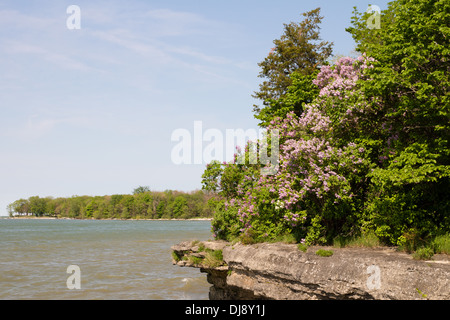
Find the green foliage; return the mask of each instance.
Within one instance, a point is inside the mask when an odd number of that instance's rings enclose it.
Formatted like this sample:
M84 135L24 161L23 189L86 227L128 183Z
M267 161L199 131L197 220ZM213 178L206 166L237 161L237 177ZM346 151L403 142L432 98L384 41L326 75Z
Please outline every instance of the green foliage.
M341 235L337 236L333 241L333 246L338 248L347 247L361 247L370 248L377 247L381 245L381 243L379 239L374 232L367 233L352 237L345 237Z
M203 263L204 259L200 257L194 256L187 256L187 261L188 259L189 263L193 264L195 266L199 266Z
M355 12L352 25L348 30L358 44L358 50L374 58L373 68L367 70L367 76L373 80L360 83L371 112L365 119L379 126L363 133L367 141L382 141L372 154L380 163L369 176L372 180L367 207L373 227L379 236L390 243L403 245L405 233L412 229L422 238L442 230L449 232L450 226L450 207L448 193L450 186L450 114L448 89L450 85L449 78L449 48L448 41L450 34L448 26L450 14L450 5L448 1L434 0L399 0L391 3L381 16L381 28L368 30L365 22L367 15Z
M11 215L28 213L37 216L51 216L60 217L96 219L152 219L165 218L170 219L175 218L184 219L190 218L211 217L212 213L210 201L213 196L200 191L188 193L176 191L155 192L145 191L143 192L136 192L132 195L120 194L108 196L75 196L68 198L42 198L35 196L28 199L23 199L17 200L8 206Z
M174 201L172 205L172 209L173 215L175 218L181 218L186 211L187 206L188 208L188 203L185 197L181 196L177 196Z
M206 251L205 257L202 264L208 267L214 268L224 264L223 255L222 250L216 250L206 249L205 253Z
M133 193L134 195L143 193L150 192L150 190L149 186L140 186L136 188L133 191Z
M432 258L434 254L434 252L432 248L424 247L422 248L420 248L412 254L412 257L417 260L428 260Z
M31 212L30 209L30 203L28 200L24 199L19 199L8 205L8 211L10 216L13 216L15 213L21 215L26 215Z
M413 259L422 260L427 260L431 259L436 254L450 254L450 234L443 234L428 238L428 239L421 238L417 230L411 229L403 234L399 239L399 249L412 254Z
M316 255L318 255L322 257L329 257L333 255L333 251L330 250L320 249L316 251Z
M29 210L37 216L43 216L46 214L47 204L47 200L51 200L49 199L41 198L38 196L33 196L28 199L29 203Z
M450 234L445 234L447 235L440 235L435 237L430 245L434 248L433 249L436 254L450 254Z
M172 251L171 255L173 260L176 262L178 262L182 259L181 258L177 253L178 252Z
M236 239L240 234L240 230L242 227L242 223L238 219L237 210L229 208L225 208L225 200L221 200L216 202L216 204L213 210L214 212L214 218L212 222L212 229L213 235L217 240L221 239L222 240L232 241Z
M222 174L222 170L221 165L219 161L215 160L208 164L207 164L206 168L202 176L202 189L206 191L207 192L211 192L213 193L221 191L220 188L220 183L219 179Z
M297 246L298 249L303 252L306 252L308 248L308 246L303 243L299 243Z
M324 18L320 16L320 7L303 14L304 20L298 24L293 22L284 25L284 34L278 39L274 40L275 46L266 58L258 64L261 69L259 77L267 79L260 86L259 91L254 93L254 97L263 101L264 108L254 105L255 117L262 121L260 125L265 126L276 116L285 116L288 111L302 112L302 102L307 102L314 97L314 89L310 91L312 77L331 55L332 51L332 44L325 41L320 41L319 33L321 20ZM293 101L293 97L301 99ZM284 97L284 101L277 100Z
M172 251L172 256L173 260L177 262L181 260L186 260L190 263L196 266L200 267L215 268L220 266L225 265L223 258L222 250L214 250L202 247L195 253L197 254L185 255L181 258L176 252Z
M351 27L347 29L353 36L362 55L356 59L340 58L332 67L322 63L319 74L315 66L298 66L306 51L317 51L315 57L325 56L327 45L316 47L307 45L312 38L300 40L306 27L318 37L319 11L313 10L301 25L285 25L285 36L273 42L278 46L261 64L262 70L260 76L267 78L256 96L264 101L265 108L255 108L257 118L270 130L280 130L280 157L278 172L272 176L265 176L260 173L261 165L249 165L239 160L252 158L251 148L246 147L243 153L238 151L233 162L226 164L213 163L204 173L204 188L218 192L212 233L219 239L238 239L247 243L275 240L290 234L298 241L307 245L337 242L341 245L376 245L380 243L400 246L409 252L414 252L435 235L450 232L450 164L449 51L448 47L450 4L442 0L397 0L390 3L381 16L381 29L371 29L367 27L368 14L354 13ZM300 50L295 46L300 43L307 47Z
M261 121L260 126L267 127L271 121L278 117L284 118L288 113L293 112L297 115L300 115L303 111L305 105L311 103L319 95L319 89L313 82L318 73L318 70L312 72L312 74L304 75L298 71L294 71L290 76L291 84L287 87L286 92L283 96L278 99L268 99L265 101L266 106L259 109L259 113L255 114L255 118Z

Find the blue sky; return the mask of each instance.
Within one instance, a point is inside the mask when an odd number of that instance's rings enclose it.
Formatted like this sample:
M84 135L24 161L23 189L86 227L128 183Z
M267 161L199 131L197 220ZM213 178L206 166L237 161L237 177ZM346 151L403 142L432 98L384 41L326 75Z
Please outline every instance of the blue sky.
M173 189L188 191L201 188L201 176L205 164L175 165L171 159L171 151L176 144L171 139L172 131L182 128L193 131L194 121L202 121L203 129L257 129L257 121L253 118L252 105L259 102L250 97L261 81L257 63L263 60L273 46L273 40L283 35L283 23L302 21L302 13L321 6L324 18L321 33L322 39L334 42L334 54L350 55L354 47L353 39L346 32L354 5L364 12L370 3L356 0L290 1L241 0L237 1L145 1L141 0L117 1L30 1L0 1L0 215L7 215L6 206L15 200L35 195L46 196L99 195L129 193L139 185L149 186L154 191ZM79 5L81 12L81 30L69 30L66 25L68 5ZM387 7L387 1L377 0L376 4L383 10Z

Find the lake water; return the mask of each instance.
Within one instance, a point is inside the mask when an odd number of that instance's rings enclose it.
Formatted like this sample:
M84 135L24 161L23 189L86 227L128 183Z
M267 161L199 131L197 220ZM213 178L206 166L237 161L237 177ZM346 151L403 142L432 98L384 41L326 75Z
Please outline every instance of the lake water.
M178 299L208 299L209 286L205 274L194 268L184 268L172 265L170 246L186 240L207 240L211 238L210 221L142 221L88 220L0 219L0 299L130 299L134 300L153 299L173 300ZM67 281L70 277L69 286L74 285L76 275L80 281L80 288L69 289ZM75 265L79 267L79 272L67 273L68 265Z

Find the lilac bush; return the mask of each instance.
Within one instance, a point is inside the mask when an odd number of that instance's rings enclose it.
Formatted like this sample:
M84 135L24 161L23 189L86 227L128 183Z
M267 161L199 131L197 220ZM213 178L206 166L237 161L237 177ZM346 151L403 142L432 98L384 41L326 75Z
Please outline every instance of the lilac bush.
M299 117L290 112L286 118L277 118L271 122L268 131L276 129L280 131L279 169L275 175L261 175L259 169L250 165L236 164L236 160L241 157L248 157L251 153L251 145L247 145L245 152L236 152L235 162L225 164L221 181L222 185L232 174L234 178L235 191L231 197L226 197L223 210L227 212L228 222L221 218L220 213L213 223L216 237L239 236L257 241L271 240L286 234L293 234L298 241L315 242L323 242L340 232L351 233L358 219L360 197L359 183L369 169L371 163L365 157L365 148L353 142L344 142L339 138L361 110L359 104L348 104L350 97L354 96L355 103L358 98L354 89L357 81L367 66L365 57L354 59L345 57L341 59L332 67L324 66L314 82L320 89L319 97L313 103L306 105L303 114ZM216 231L227 229L227 222L229 233ZM347 104L347 110L343 109L343 104ZM228 187L222 186L222 190Z
M278 173L264 177L257 166L231 163L215 167L217 175L209 170L205 172L224 199L218 203L213 223L215 237L227 239L238 237L247 241L261 241L275 239L286 234L294 236L297 241L307 243L326 242L336 236L343 238L368 232L374 233L382 243L404 246L407 241L425 240L450 231L450 204L448 193L450 186L450 130L448 54L447 47L449 31L446 27L449 6L438 0L394 0L382 14L383 29L367 29L367 15L355 10L351 27L347 29L357 43L357 51L368 53L357 59L342 58L332 66L322 66L313 82L295 71L291 75L292 83L283 97L274 101L264 101L272 108L264 114L264 125L280 131ZM251 148L237 156L246 160ZM265 143L260 141L256 148L265 147ZM295 108L296 115L287 113ZM275 115L279 115L283 118L273 120ZM314 78L315 73L307 75Z

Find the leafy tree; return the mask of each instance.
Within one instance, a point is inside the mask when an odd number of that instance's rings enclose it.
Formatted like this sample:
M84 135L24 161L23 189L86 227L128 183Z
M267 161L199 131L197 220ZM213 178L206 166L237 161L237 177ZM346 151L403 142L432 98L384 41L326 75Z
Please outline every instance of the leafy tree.
M263 61L258 64L261 68L259 77L267 79L260 86L259 91L254 93L253 97L262 100L264 107L254 105L255 118L262 120L262 126L268 123L268 115L277 113L270 111L271 104L283 97L296 79L300 79L304 76L303 81L306 81L306 88L310 84L312 79L308 77L316 73L320 66L326 63L326 60L332 55L332 43L324 41L320 41L319 32L321 20L324 18L320 16L320 7L303 14L305 18L302 22L298 23L293 22L284 25L284 33L280 39L274 40L275 46L270 53ZM301 112L302 103L299 102L295 111L299 113ZM294 72L297 72L297 76L291 77Z
M351 236L366 232L373 232L387 244L402 245L409 239L424 238L450 231L450 204L448 193L450 186L449 139L450 135L449 82L449 34L450 3L437 0L398 0L390 3L388 9L382 13L381 30L366 29L367 15L356 15L350 30L363 54L356 59L342 57L332 66L323 66L313 82L320 89L317 97L310 103L306 103L301 114L289 113L286 117L273 119L267 128L280 130L280 170L273 176L261 176L248 165L225 164L218 179L221 194L226 200L218 203L212 224L215 237L228 240L238 236L243 241L264 241L288 234L308 243L330 242L335 236ZM286 95L275 98L281 103Z
M121 205L121 218L126 219L128 219L134 216L134 214L135 196L131 195L123 195L123 196L120 203Z
M186 213L188 205L188 202L184 196L180 195L174 199L172 206L173 217L176 218L180 218Z
M156 214L158 219L163 218L166 212L166 201L165 199L161 199L158 203L156 207Z
M148 186L140 186L136 188L133 191L133 193L134 195L142 193L150 192L150 187Z
M319 95L319 88L313 83L318 73L318 69L311 74L305 76L298 71L294 71L290 76L292 83L287 89L285 94L278 99L266 99L266 107L260 109L259 113L254 116L261 121L260 126L265 127L269 126L271 121L278 117L285 118L288 113L293 112L298 116L300 116L304 109L305 105L311 103Z
M38 196L34 196L29 198L30 212L31 212L36 216L42 216L46 214L46 212L47 202L45 198L41 198Z
M56 208L57 204L53 199L52 197L48 197L46 203L46 214L49 216L55 216L56 214Z
M401 240L403 234L414 230L421 236L450 228L450 204L446 190L450 190L450 127L449 72L450 4L443 0L398 0L390 3L388 9L382 12L380 29L368 29L365 21L367 14L360 13L355 9L351 27L347 29L356 41L358 50L374 58L373 67L367 69L367 75L372 80L361 83L363 93L368 104L366 114L362 120L368 125L362 136L371 144L375 146L372 156L378 162L378 166L370 176L373 183L373 190L368 207L372 213L378 234L395 243Z
M134 195L135 199L135 207L136 215L138 216L143 215L141 216L146 216L150 215L151 216L153 211L152 207L153 199L152 195L150 193L144 192L146 193L139 193Z
M220 180L219 180L222 173L221 163L217 160L213 160L212 162L206 165L206 168L202 176L202 189L206 191L207 192L212 192L214 193L220 191Z
M9 204L7 206L7 211L9 216L12 217L13 217L15 210L13 203Z
M84 202L82 197L76 196L74 196L70 198L70 199L68 207L68 217L73 218L81 217L83 215L85 206Z
M92 218L95 210L97 206L95 201L93 200L91 200L87 205L85 209L86 217L88 218Z
M12 216L15 214L13 213L24 214L28 214L30 211L29 205L29 201L25 199L19 199L8 205L8 211L10 216Z
M22 214L27 213L31 213L37 216L48 215L59 217L104 219L105 218L112 218L129 219L134 218L138 219L147 217L152 218L171 218L176 217L181 218L208 217L212 214L209 201L212 196L200 190L193 193L189 193L167 190L164 192L147 192L130 195L117 194L110 196L75 196L68 198L51 198L53 197L41 198L38 196L17 200L7 206L8 211L11 216L17 213Z

